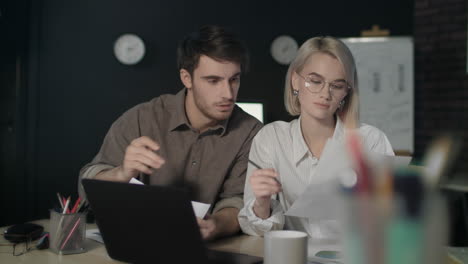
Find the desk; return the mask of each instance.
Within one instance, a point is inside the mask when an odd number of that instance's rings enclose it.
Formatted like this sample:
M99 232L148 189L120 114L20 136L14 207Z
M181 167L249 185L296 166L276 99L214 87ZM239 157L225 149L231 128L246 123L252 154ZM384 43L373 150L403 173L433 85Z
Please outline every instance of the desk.
M12 256L12 246L0 246L0 263L16 264L25 263L32 263L36 264L49 263L58 263L65 264L94 263L98 264L103 263L122 263L122 262L114 260L109 257L103 244L89 239L87 239L86 244L87 252L79 254L65 255L58 255L47 249L43 250L33 250L21 256ZM232 252L263 257L263 238L259 237L254 237L246 235L239 235L232 237L224 238L208 244L208 247L215 250ZM43 226L47 232L48 231L49 225L49 219L42 219L44 220L32 221ZM87 229L91 229L96 228L96 224L87 224ZM9 243L1 235L0 240L0 244ZM0 231L2 234L7 227L1 227Z
M86 243L87 252L79 254L65 255L58 255L47 249L43 250L33 250L23 255L16 257L12 255L12 247L0 247L0 263L17 264L30 263L39 264L52 263L70 264L93 263L97 264L106 263L122 263L122 262L114 260L109 257L103 244L87 238ZM208 244L208 247L215 250L231 252L263 257L263 238L244 235L239 235L231 237L224 238ZM460 248L448 247L447 249L451 256L456 256L459 261L454 258L449 258L447 263L452 264L468 263L468 248ZM48 219L33 221L43 226L48 232L49 224ZM96 228L96 224L87 224L88 229ZM8 242L1 235L0 240L1 244ZM0 231L2 235L6 227L1 227Z

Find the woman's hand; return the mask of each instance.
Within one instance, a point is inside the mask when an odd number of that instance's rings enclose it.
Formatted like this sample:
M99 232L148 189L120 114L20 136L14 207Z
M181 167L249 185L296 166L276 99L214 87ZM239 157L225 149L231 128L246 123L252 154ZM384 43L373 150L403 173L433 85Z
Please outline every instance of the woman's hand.
M259 169L252 172L249 182L256 199L253 208L254 213L259 217L263 219L270 217L271 196L282 191L282 187L278 179L278 175L274 169Z

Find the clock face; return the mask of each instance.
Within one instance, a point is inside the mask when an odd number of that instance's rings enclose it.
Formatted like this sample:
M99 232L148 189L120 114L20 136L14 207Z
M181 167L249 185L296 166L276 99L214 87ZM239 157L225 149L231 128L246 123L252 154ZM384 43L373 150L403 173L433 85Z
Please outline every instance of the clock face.
M287 65L292 62L296 55L298 50L298 44L292 37L284 35L278 37L272 42L271 47L271 54L274 59L279 63L283 65Z
M117 39L114 44L114 53L117 59L122 63L128 65L132 65L138 63L144 57L145 51L145 46L143 40L138 36L134 34L124 34Z

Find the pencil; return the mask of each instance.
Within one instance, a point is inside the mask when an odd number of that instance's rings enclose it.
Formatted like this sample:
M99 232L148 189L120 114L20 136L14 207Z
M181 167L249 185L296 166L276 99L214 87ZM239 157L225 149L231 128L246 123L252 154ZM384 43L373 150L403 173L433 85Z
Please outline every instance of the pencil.
M261 167L257 164L251 160L249 158L248 162L252 164L252 165L258 169L264 169ZM281 185L281 184L278 178L274 177L272 177L277 183Z

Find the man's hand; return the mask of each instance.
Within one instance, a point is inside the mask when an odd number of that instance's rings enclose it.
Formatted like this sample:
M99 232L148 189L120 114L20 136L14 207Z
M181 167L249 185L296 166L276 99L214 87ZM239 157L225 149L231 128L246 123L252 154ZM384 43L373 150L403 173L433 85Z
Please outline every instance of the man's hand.
M205 220L197 217L197 221L199 226L201 235L204 240L210 240L216 237L217 233L217 227L215 218L209 217Z
M111 170L102 172L96 175L96 179L125 182L129 182L132 177L137 177L139 173L152 174L153 170L160 168L166 162L162 157L155 153L155 151L159 150L159 145L148 137L144 136L133 140L130 145L126 149L124 159L121 166L119 166Z
M156 142L145 136L143 136L132 141L130 145L126 149L126 150L122 166L120 172L120 178L128 182L132 177L136 177L141 172L149 175L153 173L153 170L161 167L165 162L165 160L157 154L156 155L155 151L159 150L159 146Z
M222 236L231 235L237 233L240 229L239 224L237 218L238 212L239 214L239 209L235 208L224 208L212 215L208 216L204 219L197 218L197 220L200 230L201 235L204 240L211 240Z

